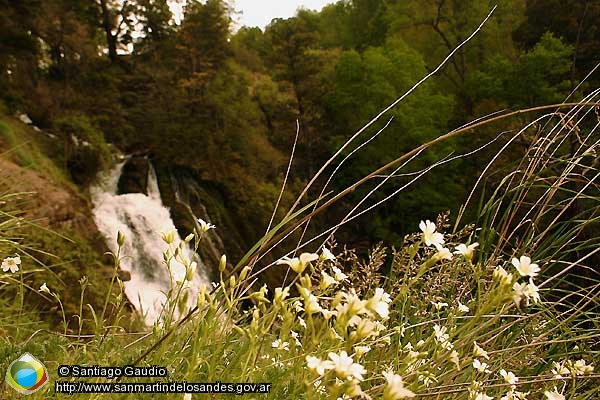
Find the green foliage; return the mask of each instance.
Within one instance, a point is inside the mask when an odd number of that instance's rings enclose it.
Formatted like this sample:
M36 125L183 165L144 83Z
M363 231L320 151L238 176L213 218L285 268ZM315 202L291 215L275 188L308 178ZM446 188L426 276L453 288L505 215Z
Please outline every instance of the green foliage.
M55 141L42 132L36 131L26 128L22 122L6 116L0 113L0 148L4 157L25 168L33 170L48 176L56 181L69 185L69 180L65 172L60 167L55 164L54 160L60 159L60 156L55 154L57 145Z
M598 22L600 14L600 4L595 1L586 2L572 1L559 1L551 0L545 1L534 0L525 2L524 19L514 32L513 37L520 47L526 50L530 50L535 47L545 34L550 33L559 38L566 44L572 47L573 55L569 63L571 89L588 74L591 69L595 67L598 61L597 56L599 49L599 35ZM599 80L593 76L586 81L590 88L594 88Z
M187 72L199 76L210 74L223 65L228 53L228 39L230 27L229 6L224 0L209 0L202 2L196 0L186 3L184 19L180 33L180 41L178 45L181 59L186 61L187 65L183 66Z
M32 160L28 152L21 146L19 146L19 143L12 130L6 123L0 122L0 133L4 142L5 146L4 147L13 148L17 159L17 162L21 165L28 166L32 165Z
M104 139L102 132L96 127L93 124L87 116L83 115L66 115L55 120L55 129L63 135L63 140L65 144L65 153L64 158L68 169L74 181L80 184L88 184L96 175L100 171L107 167L112 158L111 152Z
M557 103L565 99L569 92L569 86L568 73L570 69L569 62L572 55L572 48L548 32L541 39L532 50L521 55L517 63L512 63L506 58L500 55L492 56L482 69L473 75L469 86L479 99L492 98L504 105L512 105L519 107L549 103Z

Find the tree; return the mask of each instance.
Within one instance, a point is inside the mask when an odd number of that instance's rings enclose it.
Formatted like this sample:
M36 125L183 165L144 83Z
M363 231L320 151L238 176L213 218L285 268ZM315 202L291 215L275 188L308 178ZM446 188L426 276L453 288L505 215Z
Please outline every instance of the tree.
M204 4L197 0L191 0L185 5L184 17L179 36L178 48L185 65L181 65L188 74L195 74L199 77L203 74L212 74L223 65L229 54L230 27L231 23L230 8L224 0L207 0Z
M472 33L491 9L487 0L479 0L467 2L458 0L399 1L390 7L394 16L390 25L391 36L400 35L422 54L431 70ZM485 60L487 54L501 54L511 58L516 55L510 34L520 21L523 6L520 1L508 0L503 2L495 11L492 18L487 22L482 31L456 53L449 61L449 65L440 72L446 89L456 94L460 107L456 110L458 122L464 122L465 118L473 115L476 106L466 84L471 74L477 71Z
M333 76L334 88L328 96L328 112L326 116L334 121L336 137L332 138L332 144L339 144L369 121L382 109L396 99L426 73L425 64L421 55L399 39L389 39L385 46L368 48L362 53L355 50L349 50L342 53ZM346 187L379 167L447 130L449 118L454 105L451 97L436 93L436 87L429 81L411 96L390 111L389 115L365 132L360 142L364 142L382 128L392 115L394 120L377 137L352 156L334 180L338 189ZM431 185L422 185L403 192L401 196L390 201L375 214L362 219L360 234L375 240L394 240L400 238L393 232L402 232L418 222L416 215L433 214L443 211L441 207L457 206L465 190L456 182L461 182L458 167L455 171L448 168L444 175L433 174L421 178L420 182L429 181ZM402 173L422 169L452 152L451 148L439 147L433 152L429 152L422 158L403 169ZM384 187L378 189L361 209L384 198L410 179L399 176L391 179ZM373 180L351 194L346 200L350 205L362 200L379 180ZM435 186L452 188L442 193L434 191ZM355 241L357 234L355 230L353 234Z
M133 36L136 5L132 0L96 0L99 7L102 20L101 25L105 35L109 58L113 63L117 60L118 54L118 50L124 48L133 41Z
M97 16L93 4L85 3L75 5L65 0L44 1L41 7L41 12L35 22L35 32L43 44L41 53L42 63L46 68L51 78L55 80L67 80L81 72L80 66L88 62L97 56L97 50L93 39L96 33L92 23Z
M331 86L329 77L332 72L339 53L336 49L325 50L318 47L318 36L316 32L310 30L306 21L299 16L285 20L281 19L274 20L265 31L266 41L269 47L267 64L272 70L276 81L280 82L280 87L285 88L286 82L296 100L297 114L301 129L299 139L299 152L301 156L304 172L303 176L311 176L315 172L316 164L327 152L325 147L327 126L323 114L324 99ZM287 147L291 148L292 140Z
M528 0L526 3L525 18L513 34L514 40L525 50L530 50L537 44L546 32L551 32L573 47L573 51L570 66L570 74L571 88L575 87L579 80L583 79L597 64L600 51L600 1L596 0L585 1L571 0Z
M570 61L573 50L571 46L564 44L561 40L550 33L546 33L532 49L523 53L513 62L501 55L491 55L479 71L471 76L467 86L475 98L479 101L491 99L498 103L498 107L527 107L562 102L569 92L569 81Z
M155 43L158 43L167 38L172 33L173 29L172 23L173 15L171 11L167 0L138 0L139 15L138 22L142 25L142 29L144 41Z
M0 96L11 104L22 102L20 93L21 85L31 89L37 79L37 61L39 50L39 46L34 33L35 20L40 12L41 1L26 2L7 0L0 0Z

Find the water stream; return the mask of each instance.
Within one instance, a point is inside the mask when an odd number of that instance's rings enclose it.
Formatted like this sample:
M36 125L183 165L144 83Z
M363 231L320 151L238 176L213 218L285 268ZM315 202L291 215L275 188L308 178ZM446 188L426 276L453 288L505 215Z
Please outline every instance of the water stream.
M163 311L166 295L171 288L172 282L182 281L186 271L184 266L178 262L171 262L171 276L163 260L163 253L169 246L161 239L161 232L176 230L168 209L163 205L154 168L149 164L147 195L139 193L118 194L118 183L125 161L118 164L110 171L101 176L98 184L90 189L94 207L93 212L95 222L111 250L116 253L117 249L117 231L122 232L125 236L125 243L121 251L122 258L120 268L131 273L131 280L124 282L124 290L127 297L144 318L146 324L150 325L159 320ZM201 284L209 285L209 281L205 273L206 267L187 244L182 250L185 257L196 261L198 265L193 281L185 284L184 290L188 292L188 307L194 307ZM182 239L175 233L175 243L179 243Z

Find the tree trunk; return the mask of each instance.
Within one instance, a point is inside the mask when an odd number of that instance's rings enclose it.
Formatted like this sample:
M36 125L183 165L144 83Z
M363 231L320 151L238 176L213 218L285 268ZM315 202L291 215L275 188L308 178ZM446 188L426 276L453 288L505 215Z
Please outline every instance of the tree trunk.
M110 11L107 4L107 0L100 0L100 2L102 13L102 25L106 35L108 50L108 54L111 62L115 62L117 59L117 36L112 33L112 27L111 20Z

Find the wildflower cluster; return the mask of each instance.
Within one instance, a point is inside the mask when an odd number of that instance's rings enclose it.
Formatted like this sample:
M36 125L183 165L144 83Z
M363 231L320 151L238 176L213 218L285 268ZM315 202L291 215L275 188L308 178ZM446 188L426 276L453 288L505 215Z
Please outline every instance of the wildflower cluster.
M298 339L304 339L304 347L313 349L304 356L307 368L314 374L311 386L318 391L346 398L354 397L364 394L362 384L368 375L377 375L386 382L383 392L384 399L395 399L413 397L414 393L405 387L401 376L388 369L384 372L368 371L360 360L376 346L389 345L391 335L387 335L389 318L389 306L392 300L389 294L379 286L367 297L360 297L354 288L344 289L343 283L347 283L349 277L339 266L332 263L337 259L329 249L323 248L320 254L312 253L303 253L296 257L285 257L279 260L278 264L288 265L298 276L296 287L299 296L285 300L290 291L290 287L276 288L273 305L281 308L283 314L289 310L303 333L298 334L294 332L297 347L302 345ZM279 337L272 344L273 348L288 350L288 344L280 336L287 336L286 332L280 332ZM322 351L332 347L342 347L346 350L330 351ZM317 263L320 272L315 273L312 263ZM315 340L315 335L326 335L320 340ZM284 321L290 317L281 314L280 319ZM311 275L317 280L314 285ZM316 356L322 352L325 357Z
M540 271L538 264L531 262L531 258L527 256L522 256L518 259L514 257L511 262L519 276L519 277L528 278L527 282L520 282L516 280L513 273L509 273L506 269L501 266L497 266L494 270L493 275L501 287L510 287L512 290L512 299L517 306L521 309L530 305L530 301L536 304L540 302L539 288L534 284L534 279Z
M517 292L514 283L520 283L524 300L540 301L532 279L539 273L539 267L526 257L513 260L513 272L497 266L492 275L483 261L476 258L477 241L460 239L472 235L473 229L461 235L443 235L430 220L420 223L421 231L406 248L407 276L392 280L378 274L367 275L374 281L365 282L357 272L366 271L347 253L335 255L327 247L316 253L308 252L283 257L275 263L289 268L292 283L271 289L253 286L252 266L245 266L239 273L224 277L222 264L220 285L215 285L210 297L204 290L198 298L199 307L216 310L226 304L220 332L228 332L228 339L217 343L243 343L249 351L239 356L244 377L258 381L275 373L303 384L301 391L315 398L382 398L386 400L414 398L420 393L438 393L442 399L449 382L463 382L460 397L475 400L524 400L541 396L561 396L559 390L543 384L533 387L524 373L525 365L518 362L508 362L503 349L502 335L492 335L502 318L493 314L511 306ZM584 360L555 364L556 376L588 374L593 370ZM454 273L453 268L458 270L459 284L452 286L438 277ZM235 351L224 350L222 362L230 368L235 362ZM235 308L247 299L253 304L249 309ZM472 272L474 284L465 278L465 271ZM207 324L207 314L203 314L198 323ZM377 265L378 256L371 256L369 262ZM229 337L234 331L241 336L233 340ZM478 282L482 282L482 292L476 292ZM525 338L530 333L523 331L516 333ZM522 284L518 281L522 276L530 281ZM393 265L390 275L396 273L397 265ZM351 268L343 263L350 260ZM222 298L216 302L211 296ZM506 337L513 335L503 331Z

